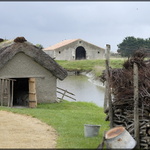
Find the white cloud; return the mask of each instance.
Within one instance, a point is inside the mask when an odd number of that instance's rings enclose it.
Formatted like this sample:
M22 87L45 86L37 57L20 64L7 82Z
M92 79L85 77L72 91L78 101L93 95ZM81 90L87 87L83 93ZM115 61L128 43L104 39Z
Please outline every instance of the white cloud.
M1 38L5 38L11 39L21 35L25 36L26 39L35 44L39 43L46 47L53 44L65 39L69 39L80 38L87 41L99 46L105 47L105 44L112 44L112 50L116 51L118 44L127 36L132 36L144 38L148 38L150 29L150 21L149 16L150 12L149 5L150 7L150 2L103 2L87 2L65 2L0 2L0 8L1 30L0 32Z

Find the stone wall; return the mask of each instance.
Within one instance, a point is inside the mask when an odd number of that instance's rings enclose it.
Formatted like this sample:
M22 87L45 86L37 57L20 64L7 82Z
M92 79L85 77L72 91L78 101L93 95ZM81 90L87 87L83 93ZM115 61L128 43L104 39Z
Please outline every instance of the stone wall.
M56 59L57 60L76 60L76 49L81 46L82 47L85 49L86 53L86 59L99 59L104 58L105 51L103 51L105 50L99 47L89 43L82 40L78 40L76 41L64 46L52 51L53 50L45 50L45 52L51 56L51 57Z
M54 76L47 70L37 63L31 58L23 53L19 53L13 57L13 59L8 62L0 71L0 78L28 78L32 77L36 79L36 84L37 102L40 103L46 103L55 102L57 98L56 95L56 77Z

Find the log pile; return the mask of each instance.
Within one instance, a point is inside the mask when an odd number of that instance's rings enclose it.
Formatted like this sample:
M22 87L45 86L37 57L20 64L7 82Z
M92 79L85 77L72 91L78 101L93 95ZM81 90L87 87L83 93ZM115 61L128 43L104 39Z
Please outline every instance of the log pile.
M138 83L139 85L139 128L140 134L139 132L140 142L139 144L141 149L150 149L150 60L143 60L146 56L144 52L140 51L138 51L130 58L125 62L124 63L122 68L120 69L109 69L110 75L110 85L112 90L111 92L113 96L112 102L113 116L113 126L124 126L129 133L134 137L134 93L133 72L133 65L135 62L138 66L139 73L138 71L139 79ZM106 81L106 72L105 70L100 78L101 81ZM104 111L107 115L106 120L109 121L109 108Z

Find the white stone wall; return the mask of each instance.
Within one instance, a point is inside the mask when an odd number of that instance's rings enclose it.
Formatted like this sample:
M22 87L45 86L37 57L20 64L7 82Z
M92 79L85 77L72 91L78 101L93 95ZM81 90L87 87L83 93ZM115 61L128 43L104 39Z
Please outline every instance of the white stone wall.
M75 60L76 56L75 57L77 47L81 46L85 49L86 53L86 59L100 59L104 58L104 53L105 53L104 49L102 49L96 46L82 40L77 40L79 41L76 41L65 46L59 48L55 50L53 56L49 54L53 54L51 53L53 52L49 53L51 52L47 50L44 51L52 57L55 57L56 60Z
M54 51L43 51L53 58L55 58L55 56Z
M36 83L37 101L39 103L46 103L55 102L57 98L56 95L56 77L51 74L48 70L44 68L33 60L28 56L23 53L19 53L13 57L13 59L8 62L0 71L0 78L26 78L35 77L36 79Z

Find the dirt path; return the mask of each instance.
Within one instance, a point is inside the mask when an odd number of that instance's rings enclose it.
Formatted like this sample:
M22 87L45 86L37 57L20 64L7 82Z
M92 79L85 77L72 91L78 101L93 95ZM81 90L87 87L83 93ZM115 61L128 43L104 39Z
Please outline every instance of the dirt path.
M56 131L51 127L37 119L29 116L24 115L16 114L9 112L4 111L0 111L0 148L55 148L56 144L56 137L57 139Z

